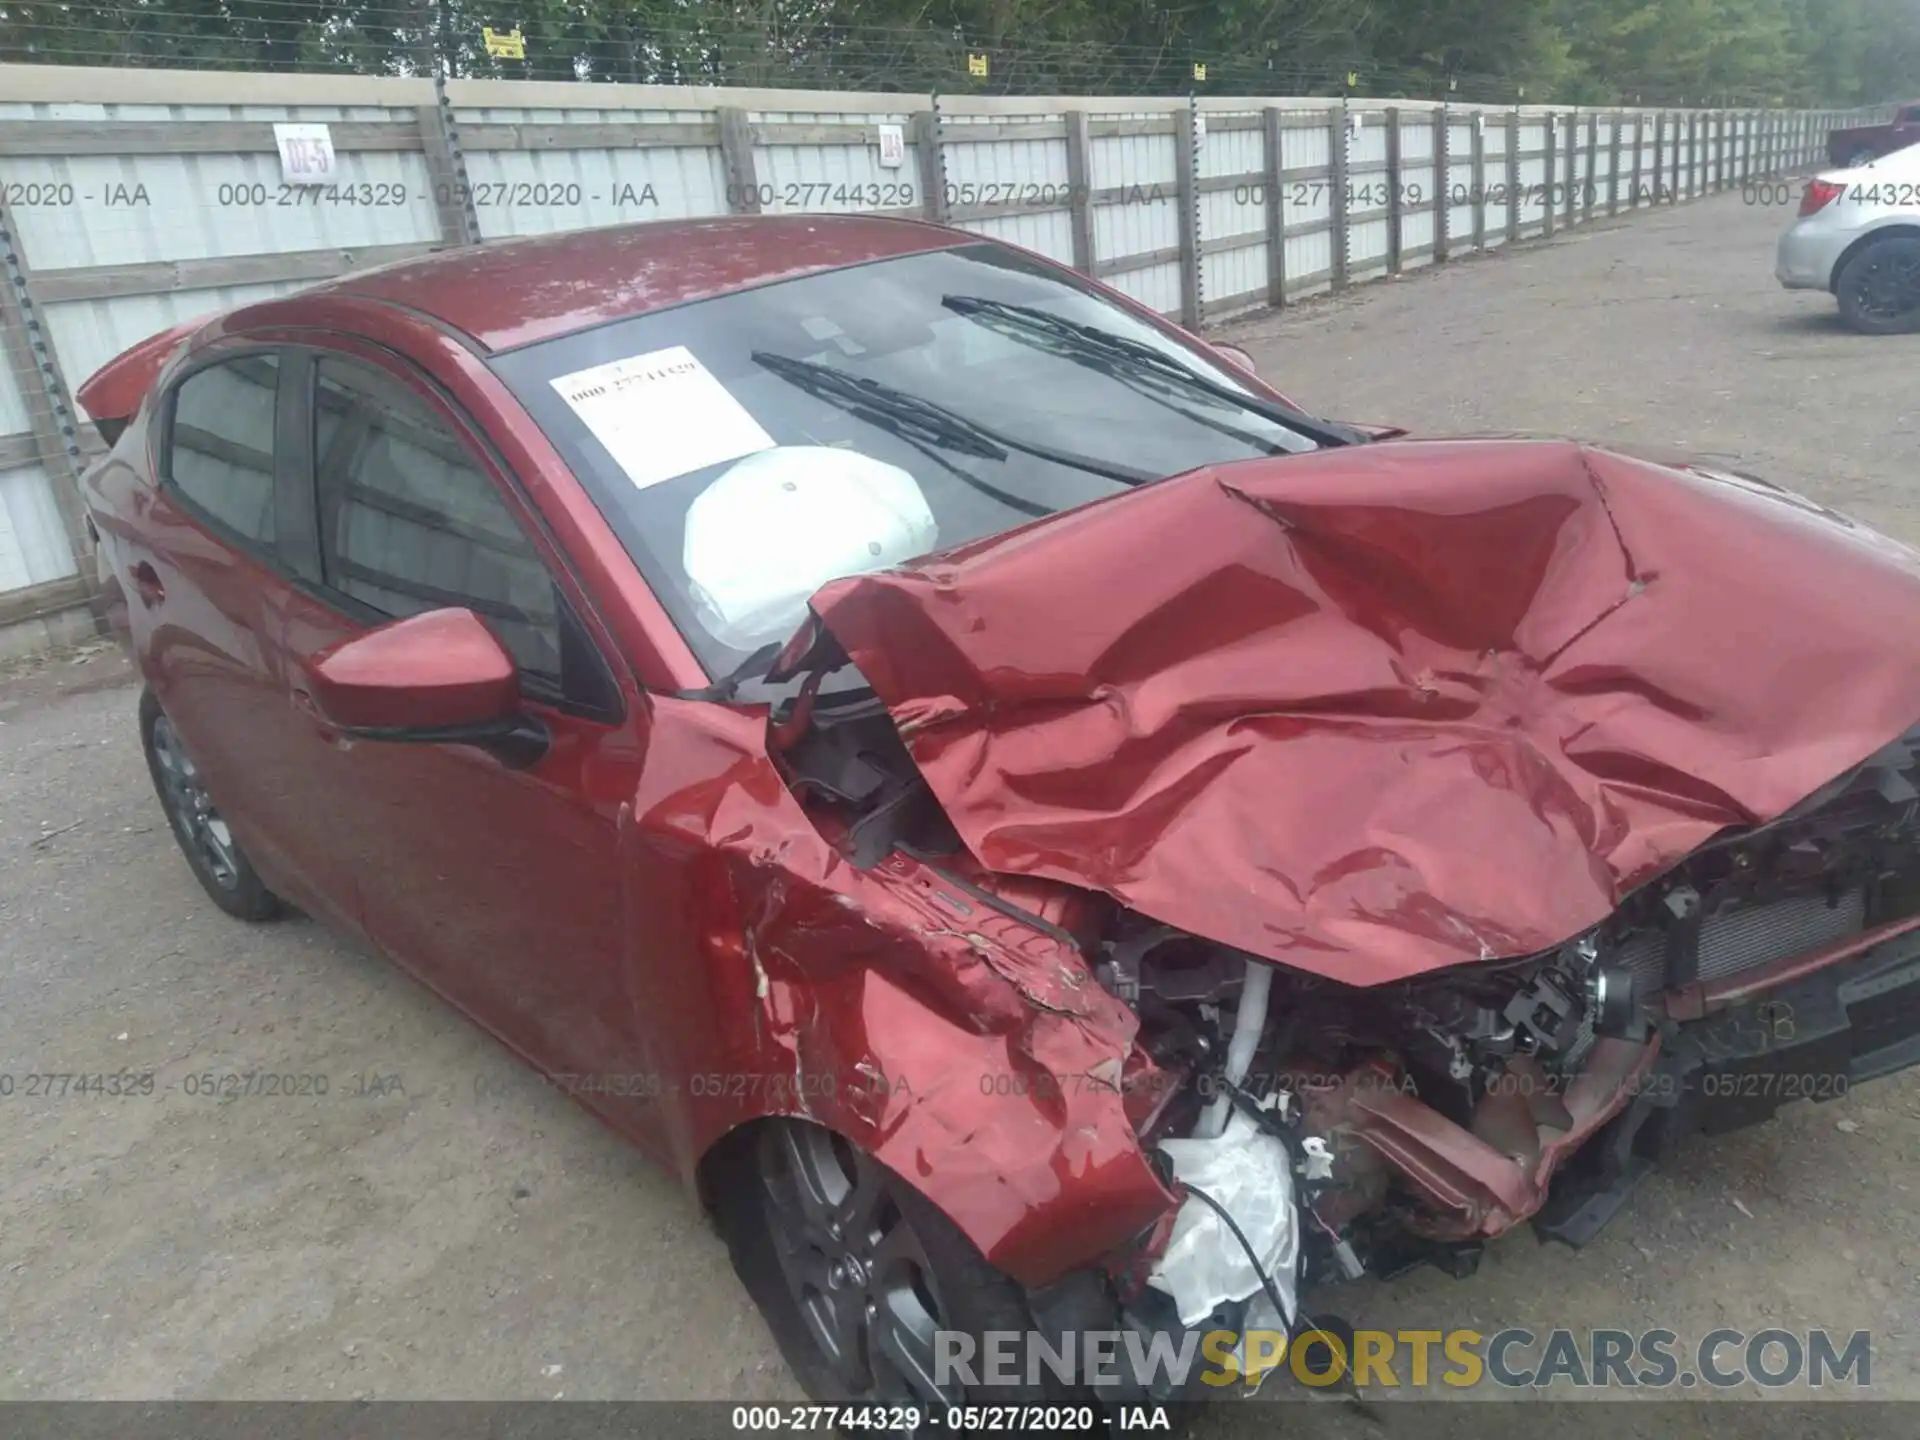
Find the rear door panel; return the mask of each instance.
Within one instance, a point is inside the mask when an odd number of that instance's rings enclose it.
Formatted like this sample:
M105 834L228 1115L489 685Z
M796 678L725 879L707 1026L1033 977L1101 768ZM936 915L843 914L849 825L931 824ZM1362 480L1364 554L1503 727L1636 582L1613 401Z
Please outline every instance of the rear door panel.
M297 553L282 548L283 477L280 462L290 417L281 403L281 351L240 339L210 347L168 380L153 449L160 483L125 490L135 511L116 550L136 652L149 683L205 778L209 793L270 888L304 908L350 924L355 913L348 874L336 862L327 838L303 807L297 778L310 757L310 740L287 712L283 640L288 610L298 595Z

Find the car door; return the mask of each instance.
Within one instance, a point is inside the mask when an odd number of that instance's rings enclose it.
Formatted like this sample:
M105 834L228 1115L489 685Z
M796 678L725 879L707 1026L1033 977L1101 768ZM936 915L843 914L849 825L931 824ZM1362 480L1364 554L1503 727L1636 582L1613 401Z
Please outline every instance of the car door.
M474 746L347 740L308 711L329 752L314 781L341 853L351 857L364 925L383 949L646 1144L656 1097L625 976L618 837L622 804L634 794L640 760L633 725L612 669L581 618L584 598L473 422L423 376L383 352L344 341L311 352L309 457L322 575L289 627L294 703L302 704L304 675L318 653L391 619L447 607L467 607L489 625L518 663L525 706L552 734L550 750L530 768L514 769Z
M272 889L310 910L351 925L355 909L349 880L291 781L310 754L310 736L288 711L281 634L302 579L316 568L310 512L302 507L287 445L291 420L282 350L240 338L211 347L170 378L157 408L156 488L145 495L146 512L134 528L124 558L134 640L151 685L201 772L216 806Z

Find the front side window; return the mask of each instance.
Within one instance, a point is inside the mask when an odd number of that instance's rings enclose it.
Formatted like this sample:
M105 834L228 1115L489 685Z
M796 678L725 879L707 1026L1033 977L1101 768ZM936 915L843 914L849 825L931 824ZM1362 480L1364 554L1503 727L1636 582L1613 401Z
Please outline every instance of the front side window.
M272 354L245 355L208 366L193 373L175 390L165 472L173 486L204 514L240 538L271 548L275 538L274 437L278 363Z
M362 363L325 356L318 364L314 398L314 452L324 580L329 587L383 616L399 618L443 607L466 607L489 623L525 672L557 682L561 673L558 602L552 580L491 479L446 422L398 378Z
M494 358L493 365L567 460L711 673L728 673L756 648L791 635L820 583L985 537L1200 466L1297 453L1350 438L1249 392L1237 371L1078 282L1015 251L984 244L888 259L746 290L544 341Z

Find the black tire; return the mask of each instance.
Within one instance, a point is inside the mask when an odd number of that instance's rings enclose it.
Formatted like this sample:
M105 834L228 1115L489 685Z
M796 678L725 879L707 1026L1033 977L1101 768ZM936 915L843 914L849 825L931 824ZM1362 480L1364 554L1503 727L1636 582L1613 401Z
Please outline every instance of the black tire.
M1834 291L1844 322L1858 332L1876 335L1905 333L1920 329L1920 237L1896 235L1868 243L1845 260L1835 279Z
M1035 1325L1021 1286L989 1263L956 1226L918 1191L859 1149L823 1127L792 1120L769 1120L734 1136L714 1175L715 1210L737 1274L760 1309L798 1382L816 1403L915 1406L925 1415L959 1404L1089 1404L1085 1395L1069 1394L1043 1368L1038 1386L932 1385L934 1328L974 1335L977 1356L983 1331L1033 1332ZM918 1380L898 1356L918 1356Z
M275 919L284 912L283 903L265 885L198 782L198 772L152 691L142 693L139 710L141 742L155 789L175 839L194 874L215 904L229 915L250 923Z

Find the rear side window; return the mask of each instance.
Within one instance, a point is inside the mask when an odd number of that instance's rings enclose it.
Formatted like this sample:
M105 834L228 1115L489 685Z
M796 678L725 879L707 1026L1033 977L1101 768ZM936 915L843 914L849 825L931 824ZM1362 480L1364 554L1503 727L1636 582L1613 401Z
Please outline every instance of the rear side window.
M450 606L468 608L489 622L524 671L558 683L562 670L558 599L552 579L493 483L448 424L399 380L369 366L331 357L319 361L315 393L315 457L324 577L327 586L382 615L396 618Z
M270 353L240 357L198 370L175 390L166 472L173 486L201 512L240 537L270 547L275 539L274 432L278 363Z

